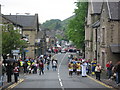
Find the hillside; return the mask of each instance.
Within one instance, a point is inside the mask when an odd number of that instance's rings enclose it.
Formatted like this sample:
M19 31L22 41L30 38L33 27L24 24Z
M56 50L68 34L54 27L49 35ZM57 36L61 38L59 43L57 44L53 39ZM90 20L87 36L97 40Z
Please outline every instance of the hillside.
M70 20L75 17L73 16L70 17L62 21L58 19L54 19L48 20L40 26L42 27L40 28L47 28L51 30L62 30L66 29L68 22L69 24L69 20Z

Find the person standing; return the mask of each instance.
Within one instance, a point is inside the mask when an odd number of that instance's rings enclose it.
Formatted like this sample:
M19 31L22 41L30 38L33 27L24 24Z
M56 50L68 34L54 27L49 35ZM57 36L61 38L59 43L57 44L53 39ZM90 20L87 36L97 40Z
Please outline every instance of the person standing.
M6 69L7 81L8 83L12 82L13 69L13 65L11 65L11 62L9 62L6 67Z
M116 81L117 85L120 85L120 62L119 60L113 68L113 70L116 74Z
M44 74L44 64L42 60L40 60L39 67L39 71L40 69L39 75Z
M106 65L107 77L108 75L108 68L110 67L109 60Z
M101 67L98 63L97 66L95 68L96 79L99 80L100 80L101 68Z
M15 66L13 70L14 74L14 78L16 83L18 82L19 70L19 68L16 62L15 65Z
M111 60L108 64L107 70L108 74L108 79L110 79L112 75L112 71L113 65ZM106 66L107 66L107 65L106 64Z
M87 77L86 70L87 64L84 60L81 66L82 68L82 77Z

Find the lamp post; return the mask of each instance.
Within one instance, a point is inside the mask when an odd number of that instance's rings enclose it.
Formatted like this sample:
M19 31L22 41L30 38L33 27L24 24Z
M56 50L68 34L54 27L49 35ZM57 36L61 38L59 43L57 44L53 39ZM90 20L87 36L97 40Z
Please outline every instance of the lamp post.
M44 44L43 42L44 46L44 54L46 54L47 48L46 35L46 31L50 29L46 28L43 30L44 34L43 38Z

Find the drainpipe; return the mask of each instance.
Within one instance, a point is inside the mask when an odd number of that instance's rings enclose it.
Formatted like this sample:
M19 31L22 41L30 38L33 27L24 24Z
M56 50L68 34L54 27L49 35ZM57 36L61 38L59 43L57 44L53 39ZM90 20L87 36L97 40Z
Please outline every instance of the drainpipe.
M95 29L96 33L95 31L96 37L96 48L95 55L96 53L95 57L97 61L97 28Z

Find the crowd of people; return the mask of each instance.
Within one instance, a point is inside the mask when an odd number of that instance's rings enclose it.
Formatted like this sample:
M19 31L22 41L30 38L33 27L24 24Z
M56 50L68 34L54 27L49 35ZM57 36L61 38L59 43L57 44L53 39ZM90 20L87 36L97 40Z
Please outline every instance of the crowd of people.
M44 71L45 69L48 70L50 69L50 66L52 66L52 70L55 71L57 70L58 62L59 61L54 58L51 58L51 55L49 54L47 55L42 55L34 59L26 57L26 59L24 60L20 59L17 61L13 62L3 63L2 67L2 71L3 77L6 73L7 77L7 81L8 83L12 81L12 75L14 75L15 82L18 82L19 72L23 71L24 74L36 74L38 73L40 75L44 75ZM68 57L68 62L69 76L73 76L73 74L75 74L79 76L81 75L83 77L87 77L87 75L95 75L97 80L101 80L101 73L103 70L103 69L99 63L98 64L96 59L95 59L91 61L90 60L86 60L81 58L77 58L77 57L71 54ZM120 86L120 61L114 65L113 65L112 61L108 61L106 65L106 72L109 80L114 79L115 79L115 80L118 86L119 84Z
M8 83L11 82L12 82L12 75L14 75L14 79L17 84L18 81L19 73L22 72L25 74L35 74L39 73L37 74L42 75L44 74L44 70L46 69L49 70L50 68L50 63L52 66L53 71L56 71L57 70L57 66L58 62L56 59L52 58L51 57L50 53L49 55L42 55L34 59L26 57L26 59L24 60L20 59L14 62L11 62L3 63L2 68L2 72L4 77L6 73L7 77L7 81Z
M104 71L102 72L106 71L107 76L109 80L113 80L113 79L115 80L117 85L120 85L120 61L118 61L114 66L112 62L113 61L108 61L106 65L106 69L102 69L104 68L98 63L97 64L97 60L95 59L91 61L90 60L86 60L81 58L77 58L77 57L71 54L68 56L68 61L69 75L72 76L73 74L80 75L80 73L82 77L87 77L88 74L89 76L89 74L94 76L94 74L97 80L101 80L101 74L104 74L100 72Z

